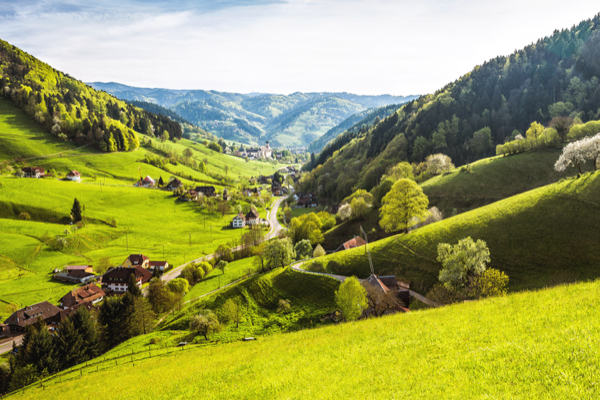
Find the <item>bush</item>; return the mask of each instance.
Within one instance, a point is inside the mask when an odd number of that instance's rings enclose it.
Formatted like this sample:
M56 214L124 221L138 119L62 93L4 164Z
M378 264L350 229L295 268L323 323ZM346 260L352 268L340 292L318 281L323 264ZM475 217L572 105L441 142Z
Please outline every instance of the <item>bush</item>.
M30 214L26 212L23 212L19 214L18 218L22 220L30 220L31 218Z
M321 257L325 255L326 255L326 253L322 246L320 244L318 245L317 245L313 252L313 257L318 258L316 257Z
M159 338L153 338L150 340L150 344L156 344L160 342L162 340Z

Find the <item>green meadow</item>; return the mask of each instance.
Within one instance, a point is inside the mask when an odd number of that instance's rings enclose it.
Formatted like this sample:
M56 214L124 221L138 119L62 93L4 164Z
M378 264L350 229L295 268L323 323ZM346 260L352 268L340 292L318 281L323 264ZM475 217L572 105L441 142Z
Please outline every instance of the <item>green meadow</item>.
M490 249L491 257L490 267L502 270L510 277L509 289L514 290L538 288L600 277L600 250L597 239L597 228L600 222L600 171L595 173L588 172L579 178L573 177L514 196L493 203L417 229L407 234L396 235L371 243L370 248L376 274L384 275L390 273L411 282L413 290L424 293L437 281L441 265L437 260L437 244L442 243L455 243L467 236L485 241ZM328 265L329 270L339 274L365 277L369 275L369 265L365 249L362 247L325 256L324 261L336 261Z
M171 174L143 162L146 153L161 153L150 146L142 146L135 152L102 154L89 147L81 149L70 142L61 142L43 130L8 101L0 99L0 162L5 161L11 164L18 160L23 164L53 169L62 175L75 168L82 173L82 183L63 181L55 178L37 179L16 178L7 174L0 176L0 227L3 233L0 237L0 318L6 317L12 305L20 307L44 300L55 302L74 286L52 280L52 270L70 264L97 264L106 256L112 265L119 265L129 253L142 253L154 260L165 260L176 266L184 262L213 252L218 245L238 238L242 232L225 228L234 215L233 211L224 217L203 210L195 204L176 201L170 192L156 189L136 188L132 184L141 176L149 175L156 179L161 175L166 182ZM172 170L221 188L247 182L249 177L273 173L279 166L258 161L246 162L242 159L214 152L199 144L183 140L178 143L169 143L171 150L181 153L187 147L193 148L193 157L199 161L207 159L208 173L228 177L229 181L219 180L182 165L168 165ZM89 222L81 230L68 225L71 208L75 197L85 206L84 214ZM53 250L44 244L47 238L65 237L70 245L61 251ZM18 219L23 212L29 214L30 220ZM203 184L182 179L187 185ZM260 215L266 215L266 210L261 208Z
M101 358L44 381L43 388L37 383L8 397L12 399L37 399L43 396L68 400L86 398L102 393L105 398L138 399L179 399L198 398L243 399L283 398L292 399L320 398L324 399L361 398L379 399L400 398L486 399L491 398L537 399L576 398L592 399L600 396L597 372L600 338L599 281L561 286L545 290L513 294L503 297L325 327L263 337L253 342L236 342L218 346L190 346L185 350L175 347L158 348L163 341L172 344L180 336L175 332L158 332L161 342L148 353L149 338L141 337L129 348L116 349L105 361ZM107 390L107 382L119 390Z

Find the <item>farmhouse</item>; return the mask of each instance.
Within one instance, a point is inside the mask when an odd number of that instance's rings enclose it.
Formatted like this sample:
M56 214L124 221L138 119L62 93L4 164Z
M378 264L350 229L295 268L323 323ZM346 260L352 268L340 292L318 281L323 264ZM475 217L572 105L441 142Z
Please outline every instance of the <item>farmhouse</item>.
M91 265L67 265L65 269L67 272L78 271L82 271L88 273L93 273L93 266Z
M244 228L246 224L246 222L244 214L240 212L238 215L233 218L232 225L233 228Z
M400 301L405 305L400 309L405 312L411 311L408 308L410 302L410 292L407 283L397 281L395 276L383 276L379 277L373 274L371 274L367 280L363 281L363 285L370 285L383 294L391 292L395 294Z
M10 330L16 332L24 332L26 327L37 322L38 318L47 323L50 324L55 316L60 313L61 309L46 301L44 301L18 310L9 317L5 322L9 327Z
M342 244L336 251L347 250L361 246L366 244L366 242L359 236L355 236L354 238Z
M166 189L172 191L182 186L184 184L177 178L175 178L173 177L168 184L167 183Z
M79 304L88 303L95 304L103 300L105 296L105 292L99 287L95 285L85 285L87 286L80 287L71 291L61 298L61 308L66 309L71 308Z
M164 272L168 267L168 262L166 261L150 261L149 264L148 269L151 271L157 270L160 272Z
M257 224L260 223L260 220L258 212L255 210L251 209L246 215L245 217L246 221L246 224L251 225Z
M201 193L205 196L212 197L216 196L216 190L214 186L199 186L194 189L197 193Z
M148 257L143 255L144 254L130 254L126 259L121 266L121 267L128 268L133 268L139 266L144 268L148 268L149 264L149 259Z
M150 176L146 176L141 182L141 186L146 187L153 187L155 186L155 182Z
M61 272L54 275L54 279L65 282L73 283L77 284L78 283L88 283L97 277L92 272L87 272L84 270L72 270L65 272Z
M194 201L198 199L198 194L195 190L191 190L187 192L182 196L181 195L180 200L189 202Z
M81 179L81 175L78 171L74 170L70 172L69 172L66 177L67 180L76 181L80 181Z
M146 269L140 266L136 266L132 268L117 267L109 269L103 276L102 281L102 285L105 292L123 293L127 291L129 283L130 277L133 273L137 284L140 288L152 278L152 273Z
M40 178L45 176L45 172L44 168L38 167L25 167L21 169L24 174L24 177L31 178Z

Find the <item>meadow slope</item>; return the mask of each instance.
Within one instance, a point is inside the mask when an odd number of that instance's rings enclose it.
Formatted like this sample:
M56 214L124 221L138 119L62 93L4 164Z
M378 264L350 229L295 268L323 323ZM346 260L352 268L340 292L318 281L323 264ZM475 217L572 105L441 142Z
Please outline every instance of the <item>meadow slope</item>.
M600 357L597 349L600 342L600 283L595 281L467 303L440 308L266 337L254 342L238 342L216 347L165 348L132 355L125 350L118 359L99 360L45 381L43 390L38 383L8 398L15 399L37 399L42 396L67 400L89 398L100 392L104 398L135 399L190 399L194 398L247 399L281 398L292 399L320 398L325 399L353 398L429 398L462 399L508 398L517 399L596 398L600 395L597 372ZM118 391L107 390L107 382Z
M371 243L370 247L376 273L381 274L393 273L400 278L410 281L417 292L425 292L436 282L441 265L437 260L437 244L442 243L456 243L461 239L468 236L486 241L491 253L491 267L505 271L510 277L509 288L513 290L535 288L600 277L600 250L597 239L597 228L600 223L600 171L571 178L508 198L412 231L408 234L396 235ZM364 247L327 255L325 261L335 260L338 265L330 264L333 272L344 275L369 276L369 266Z

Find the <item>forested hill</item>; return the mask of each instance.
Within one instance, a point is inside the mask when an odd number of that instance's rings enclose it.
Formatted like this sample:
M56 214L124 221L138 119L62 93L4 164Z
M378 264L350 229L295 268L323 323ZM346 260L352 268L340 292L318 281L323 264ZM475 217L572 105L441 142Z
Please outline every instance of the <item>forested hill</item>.
M553 118L563 116L584 122L600 118L600 89L598 85L600 74L600 18L598 15L567 30L558 31L508 56L501 56L486 62L433 94L423 96L402 106L399 110L364 133L348 132L341 135L328 146L332 157L312 165L313 171L304 182L302 191L320 190L321 196L339 200L349 195L353 188L371 189L389 166L400 161L421 162L430 154L443 153L450 156L456 166L495 154L495 146L526 132L532 122L536 121L545 125L550 124Z
M245 94L200 90L179 90L138 88L111 82L107 83L93 82L91 86L105 91L125 100L150 102L168 108L187 120L216 135L225 139L255 145L269 140L274 146L306 146L349 117L370 108L402 103L417 98L417 96L393 96L389 95L367 96L344 93L295 93L287 95L257 93Z
M180 125L166 116L154 114L131 105L104 92L98 91L79 81L57 70L4 41L0 40L0 94L9 99L47 130L62 140L72 140L81 144L90 143L107 152L135 150L139 145L138 133L157 136L167 133L171 139L182 137L182 130Z

